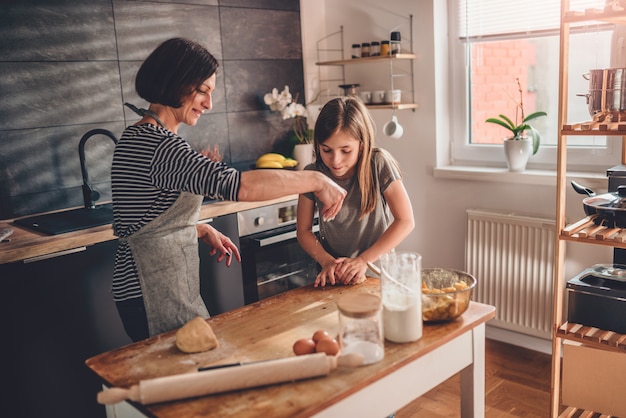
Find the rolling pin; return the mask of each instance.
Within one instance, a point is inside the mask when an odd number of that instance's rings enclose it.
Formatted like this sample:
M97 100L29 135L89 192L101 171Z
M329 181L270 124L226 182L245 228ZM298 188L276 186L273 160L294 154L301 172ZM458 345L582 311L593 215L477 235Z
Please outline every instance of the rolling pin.
M262 361L222 368L143 380L129 388L109 388L98 393L97 400L99 404L112 404L127 400L135 401L144 405L188 398L297 380L326 375L338 367L357 367L363 363L363 357L358 354L349 354L338 356L327 356L324 352L281 359Z

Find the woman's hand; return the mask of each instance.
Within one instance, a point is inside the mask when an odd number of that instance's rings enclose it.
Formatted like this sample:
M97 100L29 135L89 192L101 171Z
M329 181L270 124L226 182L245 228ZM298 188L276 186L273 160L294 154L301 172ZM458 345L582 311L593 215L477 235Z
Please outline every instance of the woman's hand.
M241 257L237 246L226 236L208 224L196 224L199 239L200 237L210 248L209 254L212 256L219 253L217 260L219 262L226 258L226 267L230 266L234 255L237 261L241 262Z
M322 202L321 215L325 220L332 220L339 212L341 208L347 192L328 177L320 173L315 173L321 175L322 187L315 192L316 197Z

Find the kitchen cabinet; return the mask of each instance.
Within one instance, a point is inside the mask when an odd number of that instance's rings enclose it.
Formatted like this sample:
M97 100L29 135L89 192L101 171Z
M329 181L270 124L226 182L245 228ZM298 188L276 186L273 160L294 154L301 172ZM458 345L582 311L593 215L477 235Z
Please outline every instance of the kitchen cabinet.
M564 275L565 249L567 242L578 242L593 245L611 246L618 249L626 249L625 234L620 228L596 227L589 217L566 225L565 215L567 182L567 142L569 137L584 135L591 136L605 135L611 137L620 137L622 145L622 164L626 164L626 122L610 122L594 121L571 124L567 122L569 41L570 27L586 22L626 23L626 11L610 5L605 9L590 9L583 11L570 10L570 0L561 0L562 14L560 46L559 115L559 127L557 161L557 212L556 216L557 226L555 258L554 285L552 363L552 385L551 416L556 418L563 407L561 403L561 391L566 385L562 380L561 359L564 342L584 343L591 353L598 350L610 350L615 354L621 363L626 362L626 336L609 330L604 330L580 324L569 323L564 319L563 302L565 283ZM612 384L606 378L593 381L579 382L586 386L586 391L600 395ZM571 416L577 411L578 405L567 406L562 416ZM595 411L601 413L608 413L605 411ZM577 382L566 382L570 385Z
M409 33L408 39L403 40L402 50L396 54L385 56L375 56L359 58L345 58L344 47L343 25L340 30L318 41L317 51L319 59L324 59L315 63L320 69L319 80L322 91L334 87L333 83L342 85L357 84L363 86L363 82L346 82L345 66L388 66L387 74L390 78L385 90L401 89L402 93L402 101L398 103L366 104L369 109L411 109L415 110L418 106L415 99L414 80L414 61L417 57L413 50L413 14L407 18ZM337 67L341 70L339 74L322 74L321 67ZM402 63L408 64L408 68L403 67ZM409 80L403 83L402 79ZM337 42L341 45L336 47Z
M91 356L131 343L123 328L110 292L116 241L109 241L95 245L80 247L46 256L0 265L0 280L3 286L0 296L0 315L4 337L0 350L3 360L2 371L5 387L0 396L0 417L30 417L61 416L104 417L105 409L96 403L95 396L101 385L85 366L84 361Z

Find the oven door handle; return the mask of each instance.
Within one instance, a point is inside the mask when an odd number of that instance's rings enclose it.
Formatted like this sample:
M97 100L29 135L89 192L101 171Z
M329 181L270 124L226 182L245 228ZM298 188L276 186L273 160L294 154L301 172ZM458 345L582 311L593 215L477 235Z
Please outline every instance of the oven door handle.
M297 232L294 228L294 230L278 235L272 236L267 238L255 240L260 248L275 244L281 242L296 238ZM313 233L319 233L319 224L315 224L312 229Z

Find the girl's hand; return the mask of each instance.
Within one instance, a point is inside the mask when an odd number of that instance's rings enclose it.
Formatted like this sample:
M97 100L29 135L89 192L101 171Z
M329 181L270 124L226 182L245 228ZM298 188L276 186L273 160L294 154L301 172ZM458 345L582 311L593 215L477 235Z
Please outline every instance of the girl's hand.
M333 262L328 263L322 267L322 271L318 274L314 283L314 287L325 287L327 282L332 285L336 285L335 273L336 265L335 261L331 261Z
M232 264L233 255L241 263L241 257L237 246L226 236L208 224L199 224L196 226L198 233L198 237L202 239L210 248L209 254L212 256L219 253L217 260L219 263L226 258L226 266L228 267Z
M336 281L345 285L352 284L362 283L366 278L365 274L368 268L365 260L360 257L356 257L354 258L339 258L334 261L337 265L334 271L334 274Z

